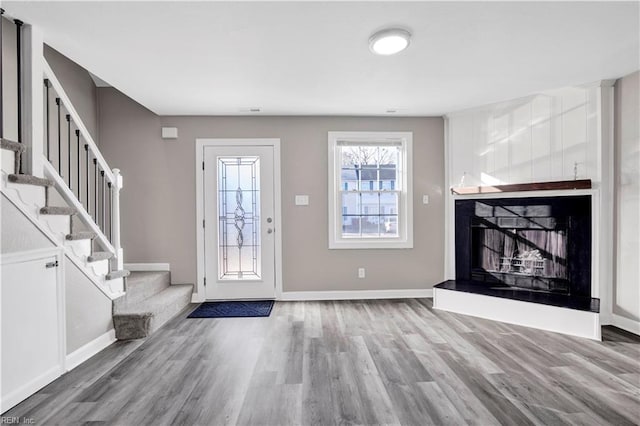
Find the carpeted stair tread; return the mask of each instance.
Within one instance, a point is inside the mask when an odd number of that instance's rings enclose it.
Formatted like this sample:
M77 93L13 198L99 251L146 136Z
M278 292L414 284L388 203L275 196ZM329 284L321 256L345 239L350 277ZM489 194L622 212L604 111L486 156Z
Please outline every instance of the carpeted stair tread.
M37 177L32 175L22 174L9 174L8 177L9 182L20 184L25 184L38 186L49 187L55 185L51 180Z
M95 262L103 260L110 259L114 256L113 253L109 252L94 252L93 254L88 256L87 258L87 262Z
M114 311L113 315L116 337L121 340L133 339L146 337L159 328L187 307L191 302L193 287L190 283L189 284L172 285L147 299L133 303L127 303L126 299L120 303L114 303Z
M145 271L143 272L137 271L132 273L127 279L125 284L126 298L127 303L132 304L147 299L164 290L171 285L171 276L169 271Z
M106 274L105 277L106 280L110 280L120 278L125 278L129 276L130 275L130 271L126 270L121 270L117 271L112 271Z
M78 212L75 208L66 206L45 206L40 209L40 214L47 215L74 215Z
M77 232L70 234L66 235L66 240L72 241L75 240L93 239L97 237L97 234L92 232Z
M190 295L194 287L190 284L173 284L162 291L144 300L133 303L124 303L118 306L114 306L114 314L129 314L154 313L164 309L168 302L172 302L176 297L187 293Z
M7 139L1 137L0 142L0 148L9 150L13 151L17 153L23 153L27 150L24 144Z

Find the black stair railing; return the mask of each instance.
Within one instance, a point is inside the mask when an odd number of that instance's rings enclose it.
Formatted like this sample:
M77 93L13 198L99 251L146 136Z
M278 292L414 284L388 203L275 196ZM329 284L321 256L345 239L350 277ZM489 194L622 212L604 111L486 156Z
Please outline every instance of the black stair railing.
M78 207L85 220L93 219L93 224L89 223L92 229L101 231L100 239L105 247L111 246L117 253L121 250L119 234L119 195L122 179L117 169L111 170L87 130L60 83L43 57L44 70L42 92L44 104L44 126L42 156L45 160L45 175L54 180L58 190L62 190L67 201ZM17 113L16 138L18 143L23 143L24 108L23 85L31 80L26 77L22 59L23 53L23 21L12 18L5 22L5 10L0 7L0 99L4 99L5 93L3 83L6 63L3 59L3 26L12 23L16 30L16 101L14 105ZM5 127L3 102L0 102L0 138L4 138ZM16 164L16 173L23 173L23 160ZM81 155L84 147L85 154ZM76 139L74 144L73 133Z
M95 152L89 142L85 138L68 107L60 95L56 92L51 79L46 78L44 83L45 91L45 123L47 143L46 150L46 156L50 163L55 157L55 169L79 202L108 240L112 242L112 204L111 197L114 193L110 190L114 184L109 174L98 159L99 155ZM50 131L52 124L50 111L52 98L56 108L56 125L57 144L51 144ZM66 134L65 136L63 128L66 124ZM75 144L72 138L75 133ZM106 187L110 188L108 195ZM56 96L52 97L51 92ZM62 142L66 137L66 142Z

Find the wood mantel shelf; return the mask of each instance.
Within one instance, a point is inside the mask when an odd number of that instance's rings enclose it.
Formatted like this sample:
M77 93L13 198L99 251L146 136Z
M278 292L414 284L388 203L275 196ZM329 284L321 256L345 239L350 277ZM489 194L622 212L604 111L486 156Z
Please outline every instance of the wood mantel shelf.
M469 195L493 193L518 192L528 191L561 190L592 189L592 179L582 179L580 180L572 180L528 183L485 186L461 187L452 187L451 192L455 195Z

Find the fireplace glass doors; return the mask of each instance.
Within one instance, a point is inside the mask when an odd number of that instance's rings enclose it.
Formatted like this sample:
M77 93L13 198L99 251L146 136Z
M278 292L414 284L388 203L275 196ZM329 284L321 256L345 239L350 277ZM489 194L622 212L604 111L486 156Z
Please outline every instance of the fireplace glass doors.
M456 200L456 278L519 289L573 295L589 296L591 271L591 204L589 195L572 197L518 198L471 200Z

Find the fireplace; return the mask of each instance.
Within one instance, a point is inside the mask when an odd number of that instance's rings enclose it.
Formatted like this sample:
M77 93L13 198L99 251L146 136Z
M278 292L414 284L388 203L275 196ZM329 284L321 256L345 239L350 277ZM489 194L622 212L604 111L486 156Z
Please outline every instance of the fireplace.
M456 280L442 287L454 287L458 290L489 294L498 296L580 309L593 310L598 309L597 300L591 298L591 195L574 196L519 198L463 199L455 200L455 238Z

